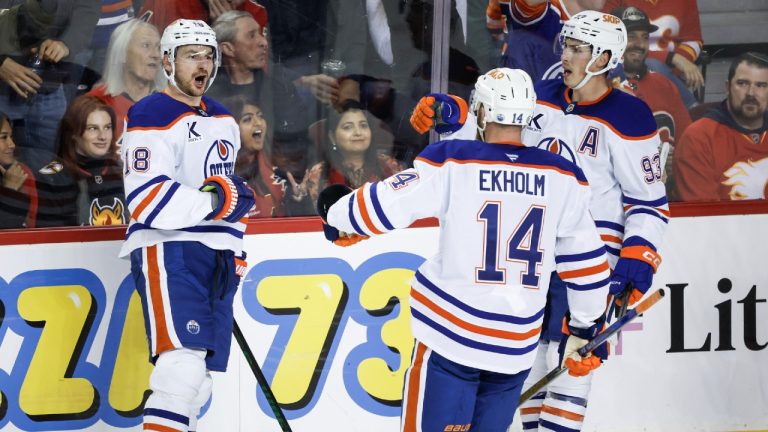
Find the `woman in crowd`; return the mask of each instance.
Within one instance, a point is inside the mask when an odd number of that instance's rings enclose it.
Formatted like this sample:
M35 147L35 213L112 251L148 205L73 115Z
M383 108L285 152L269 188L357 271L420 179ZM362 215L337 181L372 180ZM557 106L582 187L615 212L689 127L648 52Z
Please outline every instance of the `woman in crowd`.
M8 116L0 111L0 229L11 228L34 228L37 209L37 195L34 175L30 168L16 159L15 152L16 146L12 136L12 127Z
M244 178L256 193L256 204L249 214L249 218L262 218L291 216L310 214L311 206L306 202L306 189L305 185L298 184L290 173L285 176L279 169L277 173L271 159L270 131L266 120L261 109L256 102L250 100L244 96L240 95L225 100L224 104L233 113L240 127L241 146L236 159L235 173Z
M59 128L59 157L40 170L37 178L39 199L38 226L97 225L126 224L129 216L122 181L122 170L113 128L116 120L112 108L97 98L85 95L75 99L66 111Z
M155 26L138 19L131 19L115 29L110 38L106 56L104 73L101 80L88 94L100 99L114 110L117 121L114 126L116 141L122 136L124 120L128 110L134 103L146 96L165 87L166 81L161 68L160 36Z
M305 179L308 194L312 203L316 202L319 191L332 184L345 184L353 189L360 187L366 182L372 182L382 180L401 170L401 166L396 160L389 156L378 152L376 146L372 145L371 116L354 101L349 101L342 105L341 113L331 110L326 122L327 137L320 152L322 160L310 169Z

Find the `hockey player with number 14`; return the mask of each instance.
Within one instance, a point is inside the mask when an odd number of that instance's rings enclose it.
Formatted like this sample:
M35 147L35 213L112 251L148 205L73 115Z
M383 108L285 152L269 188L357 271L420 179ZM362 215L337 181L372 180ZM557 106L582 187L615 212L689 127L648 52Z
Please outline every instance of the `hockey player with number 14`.
M610 87L606 73L618 64L626 47L627 35L625 27L618 17L595 11L582 11L564 23L560 35L561 59L563 67L563 80L544 80L536 84L537 104L530 123L523 131L522 140L525 145L549 150L577 163L587 176L592 192L589 208L604 242L612 269L610 292L617 298L629 289L630 303L637 301L650 288L653 276L661 260L657 252L669 217L667 198L661 176L658 134L652 112L642 100ZM592 378L588 371L570 371L520 407L524 430L581 430ZM562 324L566 311L574 309L565 291L590 289L593 285L562 281L553 273L548 293L546 320L536 361L524 388L528 388L555 366L562 347ZM428 95L416 106L417 117L433 117L424 107L429 97L440 99L443 105L452 103L442 95ZM426 120L419 118L413 126L421 129ZM454 123L441 128L456 128ZM431 113L451 111L444 108ZM443 122L451 123L450 119L442 118Z
M544 150L523 146L520 141L521 128L529 122L536 100L530 77L521 70L495 69L478 78L470 108L478 117L478 133L484 140L440 141L425 148L414 162L414 167L380 182L368 183L347 196L327 198L325 190L318 201L319 213L327 220L326 237L337 242L350 232L355 236L370 236L406 227L419 218L436 217L440 223L438 253L419 267L411 288L410 303L415 341L413 360L405 378L401 430L406 432L456 430L501 431L512 421L515 405L535 356L542 327L550 273L556 269L562 278L587 289L567 290L572 312L568 325L572 330L564 363L570 368L594 368L601 363L591 356L582 358L575 352L598 332L607 294L609 272L606 253L587 208L591 195L584 174L574 163Z
M240 146L238 125L230 113L219 104L203 95L215 77L219 61L219 53L214 31L203 21L179 19L166 28L161 39L164 72L170 83L165 91L148 96L129 109L122 150L125 192L131 219L120 255L131 259L131 272L141 300L154 368L150 378L151 393L144 407L143 429L154 431L195 431L199 409L210 397L212 387L210 371L225 371L232 338L234 296L245 266L241 252L248 211L254 204L253 193L243 179L233 175L236 154Z

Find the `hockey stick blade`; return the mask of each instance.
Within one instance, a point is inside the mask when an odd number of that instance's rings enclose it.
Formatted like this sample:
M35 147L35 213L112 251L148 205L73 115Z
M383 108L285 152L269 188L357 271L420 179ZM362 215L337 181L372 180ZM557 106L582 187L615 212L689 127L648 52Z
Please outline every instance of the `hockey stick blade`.
M607 341L611 336L619 331L638 316L646 311L660 300L665 295L663 290L659 289L641 302L633 309L628 310L625 315L620 318L577 351L580 356L584 356ZM518 407L537 393L544 387L553 381L568 369L563 366L559 366L553 369L533 385L521 395L518 403Z
M233 323L233 334L245 357L273 413L281 428L282 432L293 432L287 420L272 391L268 381L264 375L255 358L236 320Z

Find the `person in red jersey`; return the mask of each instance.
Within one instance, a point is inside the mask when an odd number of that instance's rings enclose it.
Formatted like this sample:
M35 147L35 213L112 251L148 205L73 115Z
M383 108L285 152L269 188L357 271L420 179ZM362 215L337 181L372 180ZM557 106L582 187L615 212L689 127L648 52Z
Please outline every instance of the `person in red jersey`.
M768 140L766 132L768 128L768 55L752 52L748 52L738 57L732 62L726 83L727 98L717 107L692 124L683 135L678 143L674 162L679 194L684 201L704 200L708 201L729 200L764 199L768 190Z

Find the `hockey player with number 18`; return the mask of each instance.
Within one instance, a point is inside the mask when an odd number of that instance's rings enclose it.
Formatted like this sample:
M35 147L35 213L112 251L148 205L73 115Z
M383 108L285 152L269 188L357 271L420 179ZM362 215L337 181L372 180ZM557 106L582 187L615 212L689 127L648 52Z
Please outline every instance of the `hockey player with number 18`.
M131 259L131 272L141 300L154 368L150 378L151 393L145 405L142 429L154 431L195 431L199 409L210 397L212 386L210 371L225 371L228 362L233 324L233 300L245 264L241 252L248 211L254 204L253 193L243 179L233 175L236 155L240 147L239 128L231 114L219 104L203 95L215 77L219 62L219 53L214 31L203 21L179 19L166 28L161 39L164 71L169 83L165 91L151 95L138 102L129 110L122 149L125 193L131 219L120 255Z
M410 303L415 341L413 360L405 378L401 430L406 432L456 430L503 431L512 420L523 383L533 363L541 332L550 274L556 269L562 278L587 289L567 290L572 312L568 324L572 331L566 363L569 368L593 368L601 364L593 356L581 357L575 352L597 333L607 294L609 271L605 250L589 213L590 190L583 173L574 163L544 150L523 146L520 141L521 128L529 122L536 100L530 77L522 70L494 69L478 79L470 106L477 117L480 140L441 141L426 147L414 161L414 167L380 182L370 183L336 200L325 216L321 192L320 213L327 220L326 234L330 241L349 232L356 236L370 236L409 226L416 219L435 216L440 222L438 253L419 267L412 285Z

